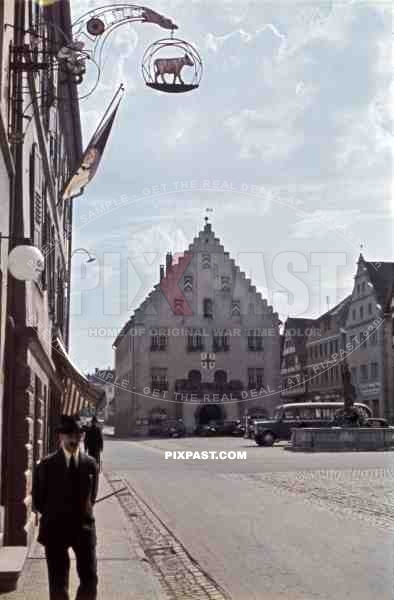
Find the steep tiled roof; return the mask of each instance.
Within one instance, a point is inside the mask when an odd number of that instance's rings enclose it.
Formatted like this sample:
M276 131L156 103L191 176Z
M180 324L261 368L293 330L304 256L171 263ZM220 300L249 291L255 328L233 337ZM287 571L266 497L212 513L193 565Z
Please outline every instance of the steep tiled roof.
M285 331L288 330L295 329L301 333L302 333L306 330L304 329L311 327L314 321L314 320L310 318L288 317L286 321L285 327Z
M394 290L394 263L390 262L370 262L364 261L366 267L372 284L373 284L379 303L383 309L390 303Z
M305 352L306 334L306 330L313 328L314 320L309 318L290 317L286 320L284 333L290 335L294 344L296 353L301 357Z
M117 347L122 340L123 338L135 323L135 319L133 315L125 324L122 328L120 332L113 343L113 348L117 348Z
M352 297L353 296L349 295L331 309L322 315L318 319L319 321L325 319L329 317L335 317L335 318L339 325L344 325L346 321L349 309L351 302Z

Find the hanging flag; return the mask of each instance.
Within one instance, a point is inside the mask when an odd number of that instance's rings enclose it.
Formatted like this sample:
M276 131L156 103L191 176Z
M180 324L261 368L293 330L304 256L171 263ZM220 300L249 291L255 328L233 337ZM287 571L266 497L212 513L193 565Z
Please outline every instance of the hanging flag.
M114 98L111 102L89 144L83 155L81 163L78 169L72 176L65 188L62 195L62 200L70 199L82 194L86 186L93 178L97 170L105 148L122 96L119 99L111 113L110 110L114 102L120 91L123 91L123 86L120 87Z

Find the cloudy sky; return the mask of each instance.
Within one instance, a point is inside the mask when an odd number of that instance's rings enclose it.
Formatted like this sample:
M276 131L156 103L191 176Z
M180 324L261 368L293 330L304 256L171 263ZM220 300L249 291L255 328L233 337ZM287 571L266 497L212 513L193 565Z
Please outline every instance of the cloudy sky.
M214 210L209 214L216 236L282 316L317 316L333 305L350 293L361 240L366 259L393 260L392 232L394 213L391 199L392 139L392 11L390 2L347 1L302 3L295 0L268 2L261 0L156 0L148 5L180 25L176 35L197 47L205 68L199 89L186 94L163 94L146 87L141 76L141 60L147 46L168 33L154 24L126 24L109 37L104 53L105 62L97 91L81 102L85 146L120 82L127 87L100 169L82 197L75 200L74 247L85 247L97 257L96 263L83 265L83 255L73 257L71 355L83 370L113 364L112 336L94 336L97 330L120 328L159 279L159 267L167 251L183 252L203 225L207 207ZM73 18L104 3L100 0L72 0ZM184 67L185 81L192 69Z

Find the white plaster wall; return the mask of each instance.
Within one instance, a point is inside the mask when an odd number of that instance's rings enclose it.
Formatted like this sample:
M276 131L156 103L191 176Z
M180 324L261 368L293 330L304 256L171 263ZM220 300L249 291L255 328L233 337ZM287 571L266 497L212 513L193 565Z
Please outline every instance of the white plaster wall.
M142 395L136 396L136 406L139 414L148 414L152 407L163 407L170 416L176 416L177 410L175 403L143 395L143 389L151 387L151 368L156 367L167 368L169 385L167 400L174 400L175 384L176 379L186 379L190 370L195 369L201 372L203 381L213 381L213 373L202 369L200 352L190 352L186 350L187 337L169 335L167 352L151 352L149 331L160 327L168 329L173 333L174 329L190 328L203 330L204 351L212 352L212 334L214 329L240 330L240 335L230 336L230 351L216 353L216 370L226 370L228 380L241 380L247 390L248 378L248 368L263 367L265 372L265 388L276 392L261 398L253 398L241 406L242 414L248 406L263 406L271 410L280 400L278 391L280 359L280 341L276 318L272 310L256 291L210 231L202 231L189 248L193 258L178 284L183 291L183 276L190 273L193 277L193 292L184 294L193 312L193 316L176 316L159 288L135 313L134 334L139 327L145 329L145 335L134 335L134 357L127 358L126 354L130 352L131 344L121 343L117 351L117 375L125 372L123 365L134 361L135 376L132 384ZM246 328L274 329L274 335L264 337L264 352L250 352L247 348ZM197 406L186 402L183 406L183 416L190 428L194 425L194 414ZM203 301L205 297L214 300L213 319L203 318ZM238 417L239 409L237 403L224 403L226 418ZM231 317L231 305L233 300L241 300L241 317ZM221 276L231 277L232 289L228 291L221 291ZM202 256L205 252L211 254L211 269L203 269ZM247 314L250 303L254 305L254 314ZM126 396L120 394L122 401L127 402Z

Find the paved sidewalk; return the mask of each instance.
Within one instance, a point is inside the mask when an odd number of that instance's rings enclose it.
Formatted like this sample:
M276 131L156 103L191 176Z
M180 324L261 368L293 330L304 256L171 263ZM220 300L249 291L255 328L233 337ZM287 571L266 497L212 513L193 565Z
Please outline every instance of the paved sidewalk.
M117 498L113 497L106 500L96 506L95 511L98 542L97 550L99 583L98 600L165 600L166 595L155 576L149 563L144 560L144 555L138 543L131 525L125 515ZM48 590L46 566L43 548L40 544L34 543L31 549L22 574L20 578L17 591L7 594L0 595L0 600L46 600L48 596ZM74 598L78 582L72 550L69 554L72 558L70 577L70 599ZM98 498L112 491L104 475L101 473Z

